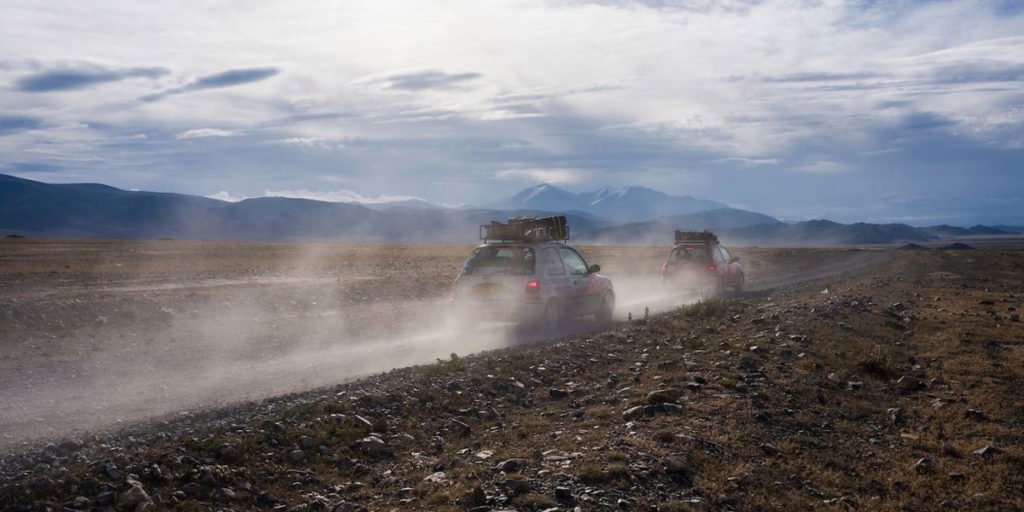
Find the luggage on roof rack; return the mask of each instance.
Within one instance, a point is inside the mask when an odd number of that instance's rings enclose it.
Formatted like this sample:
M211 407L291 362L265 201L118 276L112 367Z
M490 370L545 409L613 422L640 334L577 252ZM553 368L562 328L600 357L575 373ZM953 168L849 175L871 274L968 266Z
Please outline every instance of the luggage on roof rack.
M701 231L689 231L675 230L675 244L702 244L715 245L719 244L718 237L712 232L707 230Z
M553 241L569 240L569 228L565 216L537 217L511 217L506 224L495 221L488 224L480 226L480 238L485 241L489 240L500 241L526 241L530 242Z

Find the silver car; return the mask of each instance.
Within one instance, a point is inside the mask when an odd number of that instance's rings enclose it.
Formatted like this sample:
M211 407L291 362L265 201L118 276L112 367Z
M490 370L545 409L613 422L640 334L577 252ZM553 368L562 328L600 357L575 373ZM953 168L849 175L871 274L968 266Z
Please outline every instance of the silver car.
M453 285L452 302L457 312L475 318L496 317L553 330L569 318L593 315L599 323L610 322L615 306L615 293L610 279L598 273L601 268L597 265L589 265L577 250L560 240L529 241L519 240L505 240L485 243L474 249ZM503 238L521 238L516 236L507 236Z

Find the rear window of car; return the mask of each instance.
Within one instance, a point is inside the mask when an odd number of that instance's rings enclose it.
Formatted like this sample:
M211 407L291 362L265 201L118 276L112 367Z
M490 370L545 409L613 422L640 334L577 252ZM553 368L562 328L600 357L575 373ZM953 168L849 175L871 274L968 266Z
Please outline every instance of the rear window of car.
M511 246L489 246L477 248L463 266L462 274L481 273L505 273L531 275L535 272L535 258L533 249L529 247Z
M698 246L700 245L690 246L681 245L674 248L669 255L669 262L687 262L692 263L707 264L712 262L711 255L708 246Z

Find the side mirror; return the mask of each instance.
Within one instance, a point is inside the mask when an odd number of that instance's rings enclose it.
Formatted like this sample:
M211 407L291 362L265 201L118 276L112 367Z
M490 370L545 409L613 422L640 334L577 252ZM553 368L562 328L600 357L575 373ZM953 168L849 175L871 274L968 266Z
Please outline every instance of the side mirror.
M589 273L596 273L600 271L601 269L600 265L594 264L589 267Z

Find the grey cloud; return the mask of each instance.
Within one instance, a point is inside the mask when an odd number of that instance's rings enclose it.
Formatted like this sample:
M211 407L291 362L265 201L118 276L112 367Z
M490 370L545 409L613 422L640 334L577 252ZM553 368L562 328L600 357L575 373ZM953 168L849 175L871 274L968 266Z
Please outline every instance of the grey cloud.
M938 114L930 112L915 112L905 116L897 123L896 128L901 131L914 131L927 130L951 126L956 124L954 121Z
M279 74L280 70L273 67L265 67L261 68L244 68L228 70L199 78L182 86L162 91L142 97L142 101L156 101L169 96L210 89L231 87L264 80Z
M758 74L725 76L724 79L729 82L742 82L746 81L753 82L776 83L805 83L828 82L840 82L875 79L887 77L883 74L869 71L849 72L842 73L819 71L772 75L762 75Z
M54 173L59 172L61 168L51 164L36 162L14 162L0 167L4 172L15 173Z
M170 72L166 69L159 67L148 67L113 69L98 67L94 67L90 69L52 69L28 75L17 80L15 84L16 89L23 92L50 92L82 89L99 84L119 81L131 78L157 78Z
M948 66L937 69L932 75L931 79L933 83L948 84L975 83L1002 82L1015 82L1024 81L1024 64L999 62L989 62L985 63L973 63Z
M684 11L704 13L718 11L743 13L748 12L750 8L761 4L764 0L730 0L726 1L720 0L563 0L559 3L571 5L597 5L623 9L644 8L665 11Z
M780 83L785 83L792 82L796 83L809 82L829 82L842 81L863 80L879 78L885 76L880 74L872 72L853 72L843 73L821 72L803 72L790 74L762 77L761 80L765 82Z
M41 123L38 119L31 117L16 115L10 115L0 114L0 136L4 136L34 129L39 128Z
M434 89L451 89L465 82L477 79L484 75L475 72L455 73L449 73L438 70L424 70L421 71L398 73L388 75L371 80L371 82L381 83L386 88L411 91Z

